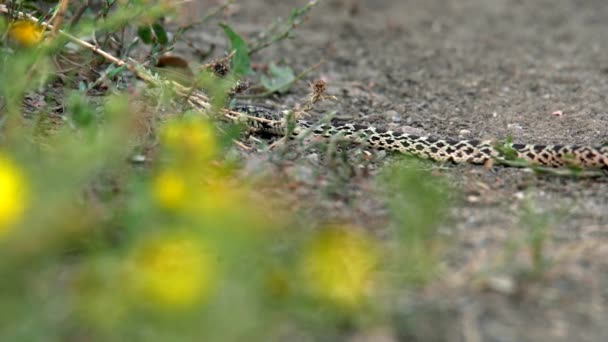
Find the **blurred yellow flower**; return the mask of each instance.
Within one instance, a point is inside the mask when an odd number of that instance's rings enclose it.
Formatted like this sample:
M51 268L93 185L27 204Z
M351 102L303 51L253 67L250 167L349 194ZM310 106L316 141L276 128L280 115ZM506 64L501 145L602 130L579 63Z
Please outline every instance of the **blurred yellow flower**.
M217 275L213 258L208 249L204 247L200 240L195 237L189 237L166 236L146 241L135 252L130 260L129 285L140 299L145 299L147 303L153 303L164 309L180 309L192 307L202 302L211 295L213 284Z
M200 160L208 161L217 153L217 143L213 127L208 121L200 119L185 119L183 120L174 120L166 123L161 135L161 141L166 147L174 151L185 153Z
M184 175L174 170L163 170L153 180L152 186L153 188L153 196L159 205L164 208L173 210L182 208L188 202L187 193L188 187Z
M307 282L313 291L318 295L339 305L352 308L363 302L373 288L378 257L377 250L372 240L359 233L355 232L352 228L331 227L319 234L313 241L306 252L302 265Z
M26 182L22 173L14 163L6 157L0 154L0 237L9 232L11 227L21 218L25 210L26 204Z
M212 226L233 232L249 234L267 233L280 226L281 219L283 219L281 211L269 212L270 205L263 207L256 202L260 200L268 201L263 198L255 199L250 192L247 184L220 177L211 179L198 186L196 195L191 207L192 214L199 218L214 223L206 226Z
M231 184L226 180L220 179L213 179L205 182L199 189L199 197L197 200L197 210L204 214L220 214L232 211L242 210L245 203L245 192L238 189L235 185Z
M13 23L9 26L8 34L10 38L22 46L31 47L39 44L42 40L44 31L43 27L31 21L27 20L20 20Z

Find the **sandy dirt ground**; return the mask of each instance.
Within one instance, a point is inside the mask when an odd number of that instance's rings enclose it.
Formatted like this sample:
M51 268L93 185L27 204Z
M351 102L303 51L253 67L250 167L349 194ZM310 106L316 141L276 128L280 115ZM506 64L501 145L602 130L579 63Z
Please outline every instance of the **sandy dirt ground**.
M602 0L454 0L329 0L321 2L311 13L308 21L297 29L295 38L270 47L254 57L253 63L282 62L300 71L323 60L323 65L311 73L307 80L326 79L329 93L338 99L317 106L317 114L337 109L338 116L361 123L408 129L443 138L504 139L511 135L516 142L600 145L608 141L608 5ZM598 341L608 339L608 209L608 178L578 179L539 175L521 169L498 167L490 169L466 165L447 165L435 170L449 178L456 188L455 204L444 230L451 243L441 279L414 295L419 311L396 313L390 335L400 340L443 341ZM354 180L345 184L343 196L314 202L308 213L319 213L322 217L352 221L372 230L386 221L381 206L369 193L370 182ZM527 209L548 220L549 233L544 252L551 265L538 279L530 280L520 271L528 266L526 247L513 248L513 256L505 257L514 241L525 235L526 224L522 218ZM241 2L230 22L246 38L255 38L275 17L287 17L293 7L305 5L303 1L255 0ZM300 82L287 94L260 100L266 106L288 109L307 95L307 82ZM212 28L203 38L203 47L211 36L222 52L228 48L220 32L215 39ZM311 186L303 196L324 198L319 187ZM380 153L378 160L393 158Z

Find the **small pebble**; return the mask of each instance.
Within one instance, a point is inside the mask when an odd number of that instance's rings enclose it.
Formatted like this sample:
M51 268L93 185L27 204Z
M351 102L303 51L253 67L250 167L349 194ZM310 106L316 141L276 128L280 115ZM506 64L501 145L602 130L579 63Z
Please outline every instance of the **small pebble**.
M389 110L385 113L386 117L387 117L391 119L392 121L397 123L402 121L403 120L401 116L397 111L393 110Z
M486 280L485 285L486 288L501 294L510 295L514 293L516 289L515 281L511 277L505 276L492 276Z
M316 164L317 163L319 162L319 155L316 153L312 153L306 156L306 158L310 161Z
M509 129L518 130L522 130L523 128L522 126L516 123L511 123L513 124L508 124L507 127Z
M467 136L471 134L471 131L467 129L463 129L459 131L459 136Z
M131 162L136 163L144 163L146 160L146 156L144 155L139 154L131 157Z
M466 197L467 202L472 203L476 203L480 202L480 196L470 195Z

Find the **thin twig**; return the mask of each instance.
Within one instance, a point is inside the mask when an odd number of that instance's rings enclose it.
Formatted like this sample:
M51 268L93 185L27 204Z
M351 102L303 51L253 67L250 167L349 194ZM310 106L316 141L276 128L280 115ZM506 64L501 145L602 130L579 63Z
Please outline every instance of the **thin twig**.
M179 96L187 96L188 103L195 108L202 111L206 111L210 109L211 105L208 100L207 96L199 91L192 92L191 89L173 81L168 81L156 79L150 72L134 63L129 63L114 56L103 50L97 46L82 40L64 31L59 29L58 33L74 43L88 49L120 67L123 66L139 78L144 81L154 86L170 85L176 92ZM16 16L38 23L47 30L52 30L54 26L46 22L41 21L29 14L17 11ZM0 5L0 12L8 13L9 9L4 5Z
M249 151L253 150L252 149L252 148L246 145L240 141L236 139L233 139L233 143L244 150Z
M234 0L226 0L226 2L214 8L206 15L202 19L198 21L178 28L176 34L174 35L173 42L175 42L187 31L195 27L203 24L218 14L223 11L228 7L233 4Z
M121 60L106 52L102 50L98 47L76 37L62 30L57 29L57 33L67 38L74 43L86 48L103 57L107 60L120 66L126 65L129 69L131 71L135 73L137 72L134 66L129 66L125 61ZM39 19L36 18L29 14L21 12L15 12L19 18L24 18L34 22L38 23L46 29L51 31L54 30L54 26L44 21L39 22ZM0 5L0 12L8 13L8 8L4 5Z
M62 24L69 5L69 0L60 0L60 2L58 8L55 13L51 19L53 23L53 27L51 31L52 36L55 37L57 34L58 29L60 28Z
M76 25L80 20L85 12L91 5L91 0L86 0L86 2L81 5L75 12L70 22L69 27L72 27Z
M293 14L284 26L282 31L276 34L272 37L266 41L262 40L249 49L249 54L251 56L258 52L271 45L287 38L289 38L291 32L300 25L306 21L306 16L311 9L317 5L318 0L311 0L310 2L300 9L296 9L300 13ZM266 31L269 32L275 28L272 28Z
M211 109L211 105L206 95L199 91L193 91L193 89L172 81L164 81L157 79L151 75L149 71L135 64L124 61L106 52L97 46L82 40L58 28L57 32L71 41L101 56L110 62L115 64L120 67L123 66L139 78L144 81L154 86L170 85L178 95L186 97L188 104L199 111L207 111ZM223 116L233 122L245 119L268 123L276 123L275 121L251 116L244 115L243 113L232 111L228 109L222 109ZM17 16L36 22L43 26L45 29L52 30L54 26L23 12L16 12ZM0 12L8 13L8 8L4 5L0 5Z

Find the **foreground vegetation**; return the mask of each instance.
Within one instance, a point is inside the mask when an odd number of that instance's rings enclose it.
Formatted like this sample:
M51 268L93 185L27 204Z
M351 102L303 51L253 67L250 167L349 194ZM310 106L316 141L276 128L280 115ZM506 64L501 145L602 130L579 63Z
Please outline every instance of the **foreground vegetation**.
M244 156L252 152L238 141L248 133L241 125L219 121L218 112L239 95L237 81L250 78L261 91L240 97L258 97L284 92L311 70L299 73L268 60L269 74L253 71L251 59L255 53L294 35L294 29L306 19L316 2L294 10L289 19L273 22L257 41L248 42L227 23L221 26L231 47L219 61L203 60L204 67L191 74L160 66L187 31L197 29L231 5L200 9L200 19L185 24L179 3L126 0L101 2L97 7L64 1L50 5L33 1L8 2L0 23L3 34L0 68L2 106L0 136L0 273L3 277L0 294L0 339L10 341L34 340L149 341L276 339L302 335L312 339L334 339L388 324L409 290L425 284L441 273L440 261L446 244L437 234L450 206L447 182L410 160L395 161L376 176L375 185L384 196L389 218L380 235L350 222L325 222L313 217L304 217L286 203L288 185L274 179L243 177ZM137 86L135 64L156 79L170 78L210 94L213 106L203 113L188 107L173 88ZM330 141L317 147L333 168L335 188L351 176L346 155ZM544 222L531 239L535 271L543 269ZM94 36L100 51L113 51L114 62L92 50L76 46L70 36L85 40ZM284 149L302 145L272 149L262 143L257 147L273 160L286 158ZM142 52L146 54L128 67L115 63ZM20 13L30 13L41 20L23 17ZM532 212L528 221L539 220ZM55 25L44 28L43 21Z

